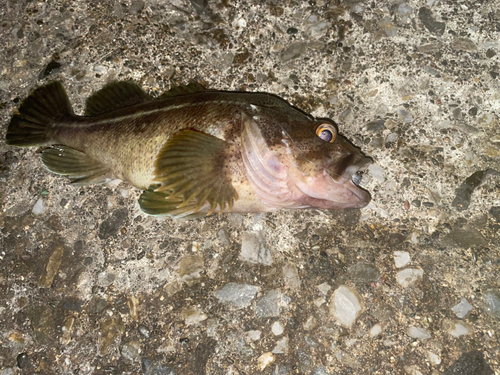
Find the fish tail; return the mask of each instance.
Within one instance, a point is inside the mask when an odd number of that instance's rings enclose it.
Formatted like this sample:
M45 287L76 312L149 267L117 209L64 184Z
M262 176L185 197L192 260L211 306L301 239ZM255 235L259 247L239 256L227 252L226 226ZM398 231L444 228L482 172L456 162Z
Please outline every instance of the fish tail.
M19 108L19 114L13 116L7 130L6 139L6 143L10 145L23 147L50 144L53 140L53 130L58 121L64 117L73 114L71 104L63 86L60 82L55 81L38 88L27 98L22 103Z

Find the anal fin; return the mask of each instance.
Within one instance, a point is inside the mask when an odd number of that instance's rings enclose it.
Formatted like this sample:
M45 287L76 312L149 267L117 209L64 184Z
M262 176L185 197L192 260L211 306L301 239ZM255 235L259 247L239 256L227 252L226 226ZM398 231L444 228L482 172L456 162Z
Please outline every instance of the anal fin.
M40 156L42 162L48 170L56 174L63 175L69 177L74 185L82 185L99 184L107 182L112 179L112 174L109 168L103 164L87 156L85 153L66 146L55 146L50 148L43 150Z

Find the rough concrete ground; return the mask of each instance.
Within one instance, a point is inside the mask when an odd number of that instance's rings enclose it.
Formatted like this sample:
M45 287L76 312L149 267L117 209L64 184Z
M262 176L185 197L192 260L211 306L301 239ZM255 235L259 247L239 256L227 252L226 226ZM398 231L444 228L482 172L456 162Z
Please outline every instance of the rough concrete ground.
M125 1L1 0L0 102L2 127L0 133L0 374L419 374L500 374L500 178L499 77L500 3L496 1L327 1L153 0ZM189 221L151 218L141 213L136 202L140 192L122 183L108 186L72 187L66 179L48 173L39 162L36 148L18 149L4 145L5 128L19 103L33 88L51 80L63 81L77 113L82 113L86 97L109 81L133 79L153 94L194 79L211 88L272 92L318 117L330 117L339 123L340 131L376 161L364 182L374 200L366 209L340 212L292 211L253 215L224 215Z

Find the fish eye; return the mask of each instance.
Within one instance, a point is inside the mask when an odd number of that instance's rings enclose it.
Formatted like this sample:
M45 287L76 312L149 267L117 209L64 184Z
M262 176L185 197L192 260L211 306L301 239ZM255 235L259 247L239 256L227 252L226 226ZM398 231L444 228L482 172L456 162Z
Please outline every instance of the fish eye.
M335 142L337 136L337 132L335 127L331 124L327 123L321 123L323 124L319 124L316 128L316 133L322 140L326 142L333 143Z

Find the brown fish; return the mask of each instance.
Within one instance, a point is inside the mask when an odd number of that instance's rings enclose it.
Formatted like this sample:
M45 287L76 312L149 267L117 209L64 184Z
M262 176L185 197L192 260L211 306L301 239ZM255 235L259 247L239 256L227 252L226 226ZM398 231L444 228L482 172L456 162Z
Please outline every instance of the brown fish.
M9 124L6 139L7 144L17 146L52 146L40 152L41 161L49 171L69 177L74 185L103 183L118 178L144 190L139 200L142 211L152 215L167 215L175 217L189 217L229 211L243 213L305 208L336 209L363 207L369 203L370 195L359 187L360 169L371 161L337 132L336 123L327 119L316 119L295 108L279 97L265 93L231 92L206 90L197 83L175 87L154 100L133 82L116 82L109 84L88 98L84 116L75 115L63 86L58 82L52 82L35 90L21 105Z

